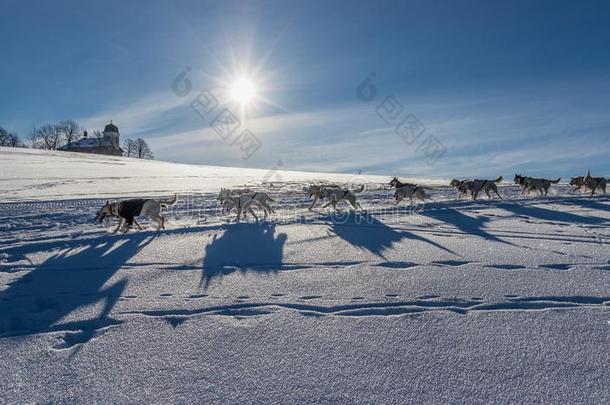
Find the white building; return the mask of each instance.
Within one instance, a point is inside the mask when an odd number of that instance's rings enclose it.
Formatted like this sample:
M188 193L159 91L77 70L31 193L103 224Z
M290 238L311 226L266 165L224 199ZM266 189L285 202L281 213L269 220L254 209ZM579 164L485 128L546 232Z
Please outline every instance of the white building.
M98 154L118 156L122 156L123 151L120 147L120 134L117 126L112 123L112 120L111 123L105 126L102 137L101 138L93 137L89 137L85 130L83 138L75 142L60 147L59 150L66 151Z

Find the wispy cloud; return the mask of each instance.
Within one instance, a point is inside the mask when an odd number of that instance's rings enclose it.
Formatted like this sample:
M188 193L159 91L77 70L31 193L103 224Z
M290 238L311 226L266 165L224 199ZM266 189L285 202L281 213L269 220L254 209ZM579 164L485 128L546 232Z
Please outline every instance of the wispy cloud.
M538 96L528 103L516 104L513 96L483 97L479 99L458 99L446 96L434 102L403 97L404 101L425 125L427 134L434 134L447 148L446 154L433 165L428 164L424 155L413 145L408 145L375 114L375 104L354 103L309 111L287 112L247 119L242 126L253 132L263 142L263 147L247 161L242 160L240 152L217 135L189 106L191 99L177 97L169 92L152 94L128 105L80 120L89 128L100 128L112 118L120 127L124 136L145 136L159 159L201 164L269 168L281 162L286 169L352 172L357 170L377 174L399 174L440 178L496 175L527 168L539 174L563 172L574 169L574 162L581 161L583 154L591 156L610 152L610 145L605 136L610 120L603 112L590 109L576 112L570 101L558 102L555 98ZM583 150L587 145L595 145L592 150Z

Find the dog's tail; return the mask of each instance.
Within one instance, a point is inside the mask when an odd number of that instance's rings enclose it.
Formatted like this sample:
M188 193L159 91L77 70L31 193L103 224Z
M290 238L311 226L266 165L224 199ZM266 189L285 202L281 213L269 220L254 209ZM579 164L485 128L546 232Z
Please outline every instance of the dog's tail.
M363 183L360 188L361 189L354 189L350 190L353 191L355 193L360 193L364 191L365 186Z
M555 184L559 183L561 179L561 178L561 177L554 180L550 180L550 183Z
M494 180L494 183L499 183L503 181L503 177L501 176L498 177L498 178Z
M160 203L162 207L166 207L175 205L176 204L178 200L177 198L177 194L175 194L172 200L160 200Z

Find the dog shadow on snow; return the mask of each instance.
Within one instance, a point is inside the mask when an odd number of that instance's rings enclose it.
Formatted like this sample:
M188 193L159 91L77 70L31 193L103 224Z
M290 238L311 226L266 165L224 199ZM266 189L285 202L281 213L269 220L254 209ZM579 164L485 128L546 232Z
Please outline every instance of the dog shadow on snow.
M456 253L434 241L404 230L397 230L385 224L377 219L370 213L360 213L352 211L341 213L336 213L323 218L330 224L329 233L342 239L358 249L366 250L370 252L384 260L388 260L383 255L384 251L391 248L394 244L398 243L404 239L408 239L427 243L448 253L454 254Z
M261 223L243 223L226 226L222 234L215 234L211 242L206 245L200 284L206 290L214 279L218 279L237 271L244 273L250 271L260 273L274 273L280 270L288 269L283 263L283 252L287 237L285 233L275 234L275 224L263 222Z
M39 252L52 252L50 257L19 278L8 284L8 288L0 292L0 337L9 336L17 336L51 332L64 332L63 340L55 348L68 348L81 343L85 343L108 327L122 323L108 316L125 289L127 282L126 278L111 280L117 271L132 257L155 238L149 233L134 233L115 237L105 236L84 240L51 241L31 243L26 245L4 250L8 255L27 261L27 255ZM78 313L86 308L97 314L85 320Z

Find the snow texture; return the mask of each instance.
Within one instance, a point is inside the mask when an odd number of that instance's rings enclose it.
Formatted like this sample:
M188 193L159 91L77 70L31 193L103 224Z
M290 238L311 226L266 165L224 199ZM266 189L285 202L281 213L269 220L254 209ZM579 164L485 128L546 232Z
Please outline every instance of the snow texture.
M394 208L388 183L390 178L194 166L108 157L0 148L0 350L4 372L0 374L0 403L46 402L355 403L607 403L610 399L610 197L574 194L566 185L553 186L553 195L546 198L525 195L508 183L499 187L504 200L457 200L455 190L426 180L432 200L414 210L404 203ZM180 202L166 212L168 229L158 232L150 223L147 229L114 236L93 218L106 199L171 196L177 191ZM237 225L221 215L216 196L220 186L260 189L272 195L277 214L257 223L251 218ZM312 213L302 187L309 182L322 180L341 184L361 182L368 186L358 197L366 211L330 213L318 205Z

